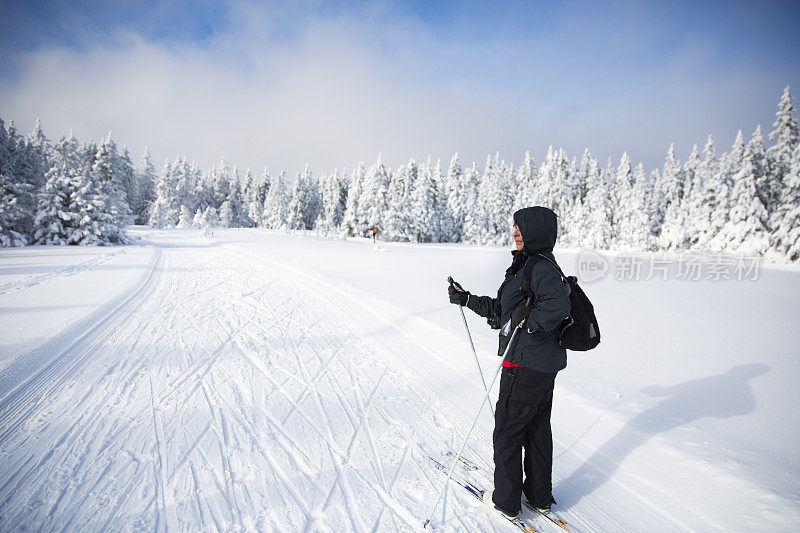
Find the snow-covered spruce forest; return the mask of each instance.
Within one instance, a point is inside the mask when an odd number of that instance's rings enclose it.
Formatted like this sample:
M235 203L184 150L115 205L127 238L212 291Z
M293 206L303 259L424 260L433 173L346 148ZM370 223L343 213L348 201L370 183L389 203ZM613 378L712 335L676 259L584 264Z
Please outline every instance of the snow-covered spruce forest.
M728 152L719 154L710 135L702 148L696 144L685 163L676 158L674 146L669 146L663 168L648 171L623 152L619 161L602 164L587 149L579 159L551 146L540 164L527 153L520 164L508 163L497 154L488 157L483 165L463 163L456 153L445 170L441 161L409 161L395 169L385 167L380 156L374 164L358 163L352 171L338 170L315 177L308 165L291 180L285 173L255 175L249 168L243 175L224 161L205 171L181 156L157 173L146 150L140 166L136 169L126 148L119 149L110 134L100 142L81 142L71 134L54 143L46 138L39 123L27 137L0 121L0 183L3 189L0 210L0 241L4 247L31 244L103 244L127 242L124 227L131 224L148 224L155 227L252 227L315 230L328 235L363 236L374 226L379 240L420 242L463 242L498 245L509 244L511 213L522 206L545 205L559 213L560 246L641 251L696 252L760 255L777 262L800 262L800 143L790 88L784 88L772 130L766 137L759 125L746 143L740 130Z

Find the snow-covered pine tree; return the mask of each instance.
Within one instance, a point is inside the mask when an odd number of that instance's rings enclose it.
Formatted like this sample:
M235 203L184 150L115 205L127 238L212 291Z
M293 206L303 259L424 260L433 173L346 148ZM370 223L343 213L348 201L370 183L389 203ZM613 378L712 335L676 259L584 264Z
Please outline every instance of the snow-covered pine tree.
M191 212L190 208L185 205L181 205L179 219L177 225L178 228L188 228L194 226L194 217L195 215Z
M362 188L366 172L364 162L359 162L351 175L347 198L345 211L342 224L342 232L344 236L364 236L368 227L365 223L362 216L363 209L361 202Z
M683 244L685 235L684 229L681 225L685 217L681 211L684 186L684 176L681 164L675 156L674 142L669 148L661 176L661 190L659 195L662 203L654 214L655 218L653 226L660 229L657 235L659 248L663 250L672 250Z
M72 211L72 197L76 187L71 174L74 170L68 169L62 163L53 165L46 175L47 177L45 186L39 194L39 202L35 222L34 241L39 244L67 244L73 230L77 227L79 214Z
M689 208L690 245L693 249L702 250L711 250L711 244L726 222L728 214L728 201L729 191L721 169L720 162L716 155L713 139L710 134L703 150L703 157L696 171L695 184L692 189L692 198Z
M558 217L559 233L559 242L563 245L570 245L572 238L566 225L570 218L572 205L576 196L575 187L569 171L569 162L563 149L556 151L550 145L545 160L540 168L536 196L538 204L552 209Z
M769 246L769 231L767 225L768 213L758 193L757 183L759 183L763 174L767 171L766 154L764 147L764 136L759 125L745 150L741 168L733 177L733 183L729 224L725 228L724 239L727 244L728 251L746 254L763 254Z
M174 165L166 160L160 176L158 178L155 188L156 196L150 211L149 225L156 228L174 227L178 222L180 211L180 206L185 204L179 203L176 196L178 179L176 167L179 161L177 159Z
M387 191L387 209L385 219L385 226L383 229L383 238L388 241L402 241L407 240L406 231L406 226L404 218L405 205L408 200L406 188L406 182L407 170L405 165L401 164L398 168L390 172L390 179Z
M442 168L441 159L437 159L436 164L432 166L432 175L435 186L434 219L434 229L433 242L455 242L453 234L454 233L453 216L449 204L449 196L451 192L446 176L443 175Z
M800 142L795 147L788 168L783 177L781 196L776 213L772 243L774 250L786 260L792 262L800 262Z
M38 196L38 205L35 218L33 240L40 244L66 244L72 230L77 227L78 213L73 212L72 199L77 187L73 178L75 174L82 171L83 157L83 148L70 131L69 135L60 139L53 148L51 162L52 166L47 172L45 186Z
M314 229L320 232L324 235L330 234L330 226L327 221L329 210L328 203L332 195L331 190L331 182L333 178L332 174L322 173L318 179L318 185L321 202L321 210L315 223Z
M464 172L463 200L464 202L464 228L462 238L462 242L467 242L476 244L481 242L482 235L487 223L485 222L486 214L482 209L481 202L479 198L479 191L481 175L476 162L473 162L472 166Z
M446 187L448 191L447 200L447 204L451 219L451 232L450 237L453 242L460 242L462 239L465 215L463 171L458 153L455 153L451 159L445 181Z
M37 118L34 128L26 138L26 143L34 159L36 184L34 182L34 188L38 189L44 186L45 180L45 174L51 165L52 148L50 143L42 129L40 120Z
M691 204L692 197L699 188L701 176L698 176L698 172L701 162L699 147L695 143L688 159L684 165L683 173L684 179L683 201Z
M651 171L649 188L650 192L648 206L647 206L650 223L650 229L651 239L657 250L658 246L659 236L662 228L660 224L663 222L663 206L664 200L662 196L663 192L661 172L657 168Z
M767 206L770 216L771 243L770 249L780 256L786 257L787 244L786 240L788 236L784 226L787 222L787 213L793 210L793 206L786 203L787 198L792 198L791 185L786 183L788 175L792 172L792 166L795 149L800 143L800 136L798 132L798 124L793 114L795 110L792 104L792 98L789 85L784 89L774 125L774 129L769 135L769 139L776 143L767 150L767 157L769 172L769 179L767 184L769 188L771 205Z
M312 229L317 216L317 212L315 198L315 185L312 179L310 167L306 164L304 170L297 174L292 190L289 202L286 222L288 229Z
M310 229L314 228L317 220L323 211L318 179L312 175L309 165L306 165L304 172L307 176L306 180L308 192L308 200L304 218L306 228Z
M771 215L777 212L777 205L783 196L781 190L784 177L790 170L793 153L800 140L800 134L798 130L798 123L793 114L795 110L792 104L793 97L790 92L790 86L787 85L784 89L776 116L776 120L773 125L775 129L769 134L769 139L775 142L767 151L768 171L762 184L760 184L762 201Z
M581 236L580 245L591 249L602 250L609 249L612 240L611 211L611 195L603 172L600 167L599 162L590 155L587 150L584 154L584 159L586 167L586 193L584 203L584 230Z
M468 225L471 225L470 216L474 214L478 208L478 192L481 178L481 174L478 168L477 162L473 162L471 166L464 171L463 178L462 195L465 207L464 208L465 213L464 234L462 241L471 242L477 242L477 238L471 239L467 237L468 233ZM474 238L474 232L472 234Z
M723 154L719 159L719 186L720 192L716 197L716 205L711 214L711 222L713 227L710 231L705 248L714 252L723 252L729 249L728 236L728 227L730 223L731 209L734 203L733 190L734 177L741 169L743 165L745 146L742 131L739 129L729 152Z
M0 173L4 176L3 180L2 217L3 221L0 227L0 233L6 236L3 242L16 243L27 241L33 230L34 217L37 203L36 194L43 184L43 177L41 173L41 159L36 148L17 132L13 122L10 122L7 131L0 118Z
M570 163L563 148L554 153L553 162L550 170L552 174L552 181L550 185L551 194L550 197L550 206L557 214L565 212L576 197L576 188L570 172Z
M179 199L180 205L187 205L192 210L202 209L203 214L208 206L214 207L217 200L214 190L214 185L216 178L216 171L204 173L194 162L188 163L184 156L177 167L177 188L176 195Z
M125 241L124 226L131 222L131 212L126 195L128 189L133 189L133 170L129 160L124 162L118 152L116 144L110 133L97 147L90 177L93 183L89 184L89 194L94 195L95 211L93 215L97 223L97 228L104 234L98 235L99 241L116 243Z
M304 223L304 218L306 207L308 191L303 179L302 173L298 172L295 178L291 191L288 207L286 223L288 229L297 230L307 229Z
M482 244L497 245L507 245L511 240L511 233L510 229L513 223L512 219L513 195L516 191L511 179L509 170L505 162L500 159L499 152L493 157L487 157L484 173L478 192L478 202L485 215L483 222L485 226L481 240Z
M248 210L248 215L256 226L260 226L264 225L264 221L263 217L265 204L267 195L272 185L273 181L266 167L265 167L260 180L257 184L254 184L251 195Z
M414 200L412 193L414 189L414 185L418 178L419 168L415 160L412 157L406 165L401 165L392 173L387 194L387 209L386 226L384 234L385 239L391 241L411 241L414 229L412 208Z
M133 169L123 169L123 165L115 143L110 133L97 147L90 173L76 175L80 184L78 193L82 195L85 213L81 223L84 233L83 243L92 244L123 243L127 241L123 227L131 222L131 212L126 197L126 179L132 179Z
M288 205L290 198L287 188L285 172L281 172L271 183L265 197L262 212L260 218L262 226L271 229L285 229L288 216Z
M410 212L411 216L410 223L410 238L412 242L432 242L435 235L436 195L436 187L433 176L430 158L429 156L427 162L419 166L416 180L412 182Z
M0 119L0 195L0 246L24 246L27 242L28 231L26 227L26 219L30 216L26 206L32 200L34 193L34 187L23 178L18 175L17 161L19 148L16 139L7 132L2 119Z
M618 243L619 247L637 251L647 251L652 249L653 244L651 239L649 213L647 207L649 199L649 184L642 163L638 163L632 172L633 184L625 189L621 198L618 207L626 215L619 220L618 232L623 237Z
M137 179L136 172L127 147L123 147L121 153L117 153L116 161L117 167L117 181L121 186L124 193L124 197L130 214L127 217L126 224L134 224L139 209L142 201L139 195L139 190L137 186Z
M600 166L592 159L590 151L586 148L579 163L574 158L570 168L569 174L572 182L575 196L572 207L564 224L568 229L569 243L572 246L584 246L585 235L591 215L588 205L587 196L590 182L589 173L593 164L598 171Z
M204 230L216 228L220 227L220 221L217 209L211 206L207 206L203 212L201 219L200 226Z
M683 186L679 201L673 204L674 209L668 211L666 230L668 249L681 250L689 250L696 237L697 227L692 225L692 215L698 211L702 196L702 178L698 173L700 165L700 153L697 144L695 144L689 157L682 170L682 178Z
M155 186L157 178L156 172L150 157L149 148L145 147L143 157L138 170L135 175L136 191L136 195L138 199L138 205L132 207L132 214L135 224L147 224L149 219L149 215L152 205L155 200Z
M612 203L615 207L612 212L611 228L612 230L612 246L615 248L628 248L629 236L624 234L625 227L623 227L626 220L632 215L628 208L623 202L629 200L631 195L631 190L633 186L633 172L631 159L625 151L621 157L620 162L613 176L613 180L611 186Z
M229 193L226 201L229 205L229 208L231 212L230 219L225 221L225 227L246 227L250 219L245 211L243 199L243 195L237 171L235 168L233 177L229 185ZM220 212L220 217L222 220L222 215Z
M583 203L585 203L585 199L588 192L589 174L593 159L588 148L586 148L583 154L574 179L577 189L577 198ZM595 160L594 165L599 167L599 166Z
M331 222L332 224L331 229L337 232L341 229L348 197L349 181L346 170L339 171L338 169L334 169L332 184L338 192L338 206L334 212L334 216Z
M235 214L230 202L227 199L220 208L219 215L220 226L224 228L228 228L235 227Z
M382 161L382 157L379 153L376 163L367 170L362 185L361 196L358 203L358 209L367 230L374 225L382 232L385 227L384 217L386 216L387 204L386 198L389 181L389 176Z
M246 215L247 216L246 225L252 226L257 225L254 216L253 206L254 202L255 188L256 187L252 172L248 167L242 189L242 198ZM259 212L263 207L263 200L262 203L259 207Z
M0 247L23 246L27 244L27 235L14 229L21 226L24 219L27 215L26 211L20 206L20 199L29 194L32 188L29 184L20 183L12 176L8 176L0 169Z
M529 151L525 151L523 163L519 168L517 172L516 183L516 192L513 205L512 210L516 211L525 207L539 205L537 192L538 172L534 160Z
M232 177L231 170L223 157L217 165L211 168L209 172L209 179L212 185L213 196L210 200L210 205L218 207L227 199L229 192L229 187Z
M558 177L558 168L559 163L557 154L553 149L552 145L550 145L544 160L539 169L539 176L536 193L537 205L545 206L552 209L554 203L555 191L555 184Z
M341 225L345 207L346 195L345 181L340 173L339 169L335 169L333 173L329 175L322 175L319 181L319 186L322 206L319 216L321 221L319 227L326 235L333 235L338 231Z
M570 162L565 166L566 170L561 188L562 201L557 214L561 233L558 238L562 247L573 247L578 245L583 228L584 209L581 200L581 187L578 180L580 167L576 157L569 161L562 148L561 151L565 160Z

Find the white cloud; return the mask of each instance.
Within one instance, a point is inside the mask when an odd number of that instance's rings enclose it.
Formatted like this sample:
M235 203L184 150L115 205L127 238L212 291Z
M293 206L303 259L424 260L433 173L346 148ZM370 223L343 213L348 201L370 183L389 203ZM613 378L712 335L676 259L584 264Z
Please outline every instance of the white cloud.
M157 165L180 154L208 167L223 157L245 169L297 172L308 161L316 172L373 161L380 152L390 166L431 154L445 161L457 150L470 163L498 150L505 159L519 161L527 148L540 158L550 143L563 147L577 157L587 145L597 157L618 156L625 150L648 165L659 164L672 139L688 154L692 142L702 143L707 133L715 133L719 149L726 149L738 127L752 132L755 116L770 120L783 83L747 68L704 75L712 58L693 61L682 55L661 70L649 70L639 79L620 64L619 73L594 68L584 76L563 54L549 58L549 42L499 43L482 46L442 43L422 25L381 9L364 17L309 18L300 36L280 37L281 23L266 8L244 2L234 9L228 29L205 47L151 43L134 34L117 35L113 42L80 50L43 48L29 54L19 75L0 84L0 116L27 131L39 116L48 135L55 138L73 128L79 138L100 138L109 131L138 158L147 144Z

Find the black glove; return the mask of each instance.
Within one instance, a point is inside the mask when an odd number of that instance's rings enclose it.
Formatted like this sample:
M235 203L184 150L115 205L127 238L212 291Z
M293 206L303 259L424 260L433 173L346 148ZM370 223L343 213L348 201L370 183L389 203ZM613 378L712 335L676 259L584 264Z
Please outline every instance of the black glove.
M521 323L529 318L532 308L526 305L521 305L512 311L511 320L512 327L517 327Z
M457 304L461 306L465 306L467 304L470 294L469 292L464 290L460 285L451 278L448 278L449 285L448 290L450 303Z

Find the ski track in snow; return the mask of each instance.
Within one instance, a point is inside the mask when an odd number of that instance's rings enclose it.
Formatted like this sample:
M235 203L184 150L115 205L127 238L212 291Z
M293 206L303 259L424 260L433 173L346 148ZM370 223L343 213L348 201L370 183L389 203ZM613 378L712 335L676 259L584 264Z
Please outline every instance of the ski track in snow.
M142 530L403 531L419 529L443 481L419 458L418 443L443 447L464 431L441 425L440 413L449 411L415 385L410 375L390 366L377 348L353 334L348 317L328 305L302 282L223 249L164 248L159 251L149 276L128 300L71 342L63 344L51 362L0 399L0 530ZM476 531L508 530L510 526L484 512L463 512L476 505L452 485L434 516L433 529Z
M30 275L18 280L11 281L4 284L0 285L0 295L12 293L22 289L30 288L35 286L82 272L94 269L107 262L115 256L128 252L128 249L124 247L119 247L114 250L72 265L67 266L54 271L42 273L37 275Z
M156 247L151 268L140 285L107 305L96 321L75 336L59 335L49 342L47 364L6 390L0 405L0 530L135 530L355 531L364 532L421 530L444 480L420 451L441 452L440 462L451 465L443 451L458 447L474 414L463 405L452 405L435 394L364 330L357 320L363 315L396 329L383 304L239 247L175 247ZM619 471L603 486L603 496L560 511L575 531L666 531L719 529L718 525L690 511L675 517L651 499L658 486L639 493L636 488L653 483ZM453 482L432 517L431 531L513 531L517 528L490 513ZM587 465L589 451L557 442L554 481L578 470L584 478L610 476L601 460ZM491 443L476 431L467 448L468 455L491 476ZM107 255L12 286L0 286L0 290L21 290L96 264ZM430 350L417 338L397 329L402 343L414 350ZM561 531L542 517L527 517L537 531ZM431 336L444 334L436 325L417 322L414 327ZM563 486L558 497L575 498L581 487ZM456 470L487 489L489 478ZM562 400L580 403L566 393Z
M585 503L581 511L569 510L559 510L560 515L569 520L571 531L688 531L716 529L720 526L710 523L702 516L687 510L679 516L673 515L635 490L612 480L608 489L611 497L615 503L615 509L607 509L607 499L593 503ZM363 295L355 296L335 285L329 283L318 277L309 278L299 269L245 253L239 253L240 257L265 260L274 269L279 269L296 278L304 277L304 283L318 292L327 296L329 305L338 300L342 306L353 310L356 316L370 316L372 321L381 321L391 328L396 328L390 317L384 316L379 305L371 305ZM436 409L447 416L457 429L451 427L446 437L440 435L433 439L421 439L429 453L435 453L435 448L430 447L431 442L446 442L452 450L457 448L470 425L461 412L450 410L447 405L438 404ZM475 443L482 439L474 431L464 454L472 454L476 448L482 453L469 459L485 457L486 461L475 461L483 468L480 474L468 473L467 478L478 486L490 487L493 468L491 461L492 451L490 443ZM570 472L583 467L588 478L602 475L602 467L587 463L587 456L576 450L567 450L566 455L560 459L554 470L554 487L558 482L559 470ZM447 513L439 515L447 530L460 529L473 530L474 526L463 523L463 517L456 508L454 517L447 519ZM540 531L552 530L554 526L539 517L525 517ZM429 351L431 357L437 357L436 353L417 340L411 339L411 343L416 349ZM427 462L422 460L422 475L430 477ZM555 439L555 452L567 447ZM451 463L449 456L437 458L449 467ZM444 330L439 330L434 335L445 334ZM468 500L461 505L473 503ZM475 416L469 412L468 417Z

